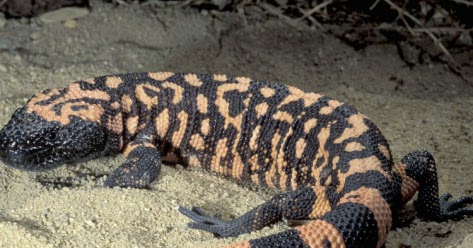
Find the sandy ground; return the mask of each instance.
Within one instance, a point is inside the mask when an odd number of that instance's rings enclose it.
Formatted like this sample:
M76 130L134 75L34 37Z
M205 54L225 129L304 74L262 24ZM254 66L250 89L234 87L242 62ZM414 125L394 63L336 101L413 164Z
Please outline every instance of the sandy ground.
M4 28L0 29L0 125L5 124L15 109L24 103L29 96L44 88L63 86L75 80L99 75L135 71L150 71L216 72L289 83L310 91L322 92L332 97L352 104L375 121L388 139L396 159L415 149L428 149L437 158L441 192L451 192L454 196L473 195L473 93L473 87L441 65L428 63L410 68L400 60L394 45L375 45L361 51L356 51L332 37L302 26L296 29L289 27L277 19L259 16L249 17L247 26L237 14L219 13L214 16L191 9L179 9L154 12L137 7L116 7L92 0L93 11L87 16L77 20L77 28L67 28L62 23L38 24L24 20L9 20ZM166 167L158 181L154 183L151 190L115 189L102 188L103 176L123 161L122 157L100 159L76 165L68 165L47 173L31 173L17 170L0 165L0 247L219 247L236 239L219 239L210 234L186 228L188 220L175 210L178 205L199 206L211 213L221 213L224 218L234 218L271 197L267 192L251 190L203 171ZM414 218L410 203L402 221L389 235L386 247L473 247L473 218L443 223L430 223ZM237 240L257 237L285 229L287 225L282 223L248 235L243 235ZM472 67L466 68L471 81L473 73Z

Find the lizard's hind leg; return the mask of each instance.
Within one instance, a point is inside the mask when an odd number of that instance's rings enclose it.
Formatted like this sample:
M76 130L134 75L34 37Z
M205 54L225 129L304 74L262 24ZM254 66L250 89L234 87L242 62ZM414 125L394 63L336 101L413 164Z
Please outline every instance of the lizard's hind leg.
M457 219L466 215L473 216L473 207L465 207L465 205L473 203L473 197L469 196L464 196L450 202L451 195L447 193L439 197L438 182L435 159L428 151L419 150L408 154L395 166L394 170L400 173L402 180L402 197L404 202L407 202L415 193L418 189L418 199L414 202L418 216L424 219L436 221L442 221L450 219Z
M262 229L262 228L283 220L283 218L291 220L306 220L315 218L331 210L330 204L322 188L306 186L295 190L282 193L276 195L266 202L249 211L238 218L233 220L227 221L221 219L217 216L213 217L208 215L198 208L194 207L190 209L179 207L179 211L194 221L189 223L189 227L210 232L222 237L230 237Z
M217 216L213 217L206 214L198 208L188 209L180 207L179 211L194 221L189 224L190 227L210 232L222 237L236 236L258 230L264 227L277 222L285 218L291 220L310 220L305 224L282 232L252 240L233 244L229 246L234 248L241 247L331 247L335 248L352 247L381 247L391 226L391 214L390 207L381 195L380 191L374 188L362 187L348 192L335 204L334 200L330 201L325 188L307 186L295 190L278 194L268 201L244 214L239 218L229 221L222 220Z

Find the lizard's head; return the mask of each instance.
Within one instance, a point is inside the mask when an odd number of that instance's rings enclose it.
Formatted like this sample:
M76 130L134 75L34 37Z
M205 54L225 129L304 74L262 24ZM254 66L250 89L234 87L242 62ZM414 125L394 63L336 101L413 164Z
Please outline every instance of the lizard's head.
M17 109L10 120L0 132L0 158L5 164L19 169L39 171L55 168L63 164L84 158L98 156L103 152L105 146L106 134L101 126L99 122L83 118L76 112L83 113L90 110L91 106L81 103L69 104L65 103L51 104L51 100L42 101L38 101L38 96L34 96L25 107Z

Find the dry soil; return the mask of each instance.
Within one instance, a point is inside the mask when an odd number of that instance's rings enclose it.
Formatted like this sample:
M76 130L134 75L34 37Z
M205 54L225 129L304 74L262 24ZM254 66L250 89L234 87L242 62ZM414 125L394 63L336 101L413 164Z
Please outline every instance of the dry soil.
M36 20L8 20L4 28L0 28L0 126L5 124L15 109L23 104L29 96L42 89L63 86L75 80L101 75L137 71L165 71L223 73L291 84L307 90L321 92L352 105L375 121L389 141L396 160L414 149L428 149L437 159L441 193L449 192L456 196L473 195L473 86L440 64L427 63L409 68L399 57L395 46L390 44L373 45L357 52L339 40L322 32L301 25L297 28L291 27L275 17L254 15L245 21L236 13L213 13L184 8L155 11L136 6L115 6L92 0L92 8L90 14L66 25L62 23L39 24ZM122 157L97 159L90 162L64 166L51 172L35 173L20 171L0 164L0 247L217 247L238 240L258 237L288 228L285 222L235 239L219 239L210 234L186 228L187 218L178 213L176 206L199 206L211 213L220 213L225 218L234 218L268 199L272 195L265 191L256 191L202 171L185 169L181 167L165 167L162 174L149 190L102 188L103 176L123 161ZM389 235L386 247L472 247L473 218L452 222L438 223L424 222L414 217L411 202L400 223ZM466 64L467 78L473 82L473 69Z

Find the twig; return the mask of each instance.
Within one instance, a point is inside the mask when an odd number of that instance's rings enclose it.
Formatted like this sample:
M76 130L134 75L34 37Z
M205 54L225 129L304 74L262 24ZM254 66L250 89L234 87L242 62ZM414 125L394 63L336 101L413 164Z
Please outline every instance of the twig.
M425 27L421 28L411 28L411 29L414 33L423 32L423 33L428 32L436 33L441 34L464 33L473 32L473 29L468 29L452 27ZM392 30L401 33L405 31L405 28L401 27L397 27L389 25L379 25L381 26L373 27L369 26L360 28L361 27L355 28L351 28L354 30L366 31L367 30Z
M310 16L307 17L308 21L317 27L318 28L323 30L324 28L321 23L317 21L314 17ZM303 9L299 7L298 6L298 10L302 13L304 13L304 9Z
M403 15L400 15L400 17L402 21L407 29L411 34L413 36L415 36L415 33L412 29L409 24L405 19Z
M403 9L398 6L394 3L389 0L382 0L384 1L388 4L400 14L403 22L408 30L412 33L414 34L414 30L410 27L404 17L405 16L407 17L415 23L420 26L424 26L421 21L407 12ZM433 41L442 51L449 59L452 63L456 65L456 62L450 53L443 44L431 31L426 30L422 31L420 31L427 34Z
M413 16L409 13L405 11L405 10L401 8L391 1L389 0L382 0L385 1L387 3L394 9L399 13L408 17L418 25L421 25L422 27L422 22L417 19L417 18Z
M473 2L465 0L450 0L461 4L472 6L473 6Z
M333 0L327 0L323 2L315 6L315 7L308 11L303 14L303 16L295 20L297 22L302 20L308 17L317 12L323 8L327 6L333 2Z
M283 14L280 10L281 9L276 8L271 5L264 2L260 2L262 3L260 4L262 8L272 14L277 16L286 22L291 26L293 27L297 27L297 21L294 20Z
M353 27L345 28L340 26L336 26L343 31L351 30L359 32L365 32L371 30L382 30L395 31L404 35L408 35L405 33L410 31L406 31L407 28L400 26L394 26L385 24L383 25L373 26L368 24L362 27ZM449 27L432 27L428 28L410 28L415 33L423 32L423 33L427 32L438 33L440 34L445 33L462 33L473 32L473 29L469 29ZM329 24L325 24L325 27L330 27L327 29L331 30L332 29Z
M467 32L472 32L473 30L473 29L468 29L452 27L430 27L428 28L414 28L413 31L419 32L423 32L442 33L450 33Z
M380 1L381 0L377 0L370 6L369 10L371 10L375 8L376 6Z
M434 42L447 56L455 65L456 63L456 62L450 53L440 40L431 32L429 31L425 31L425 32Z

